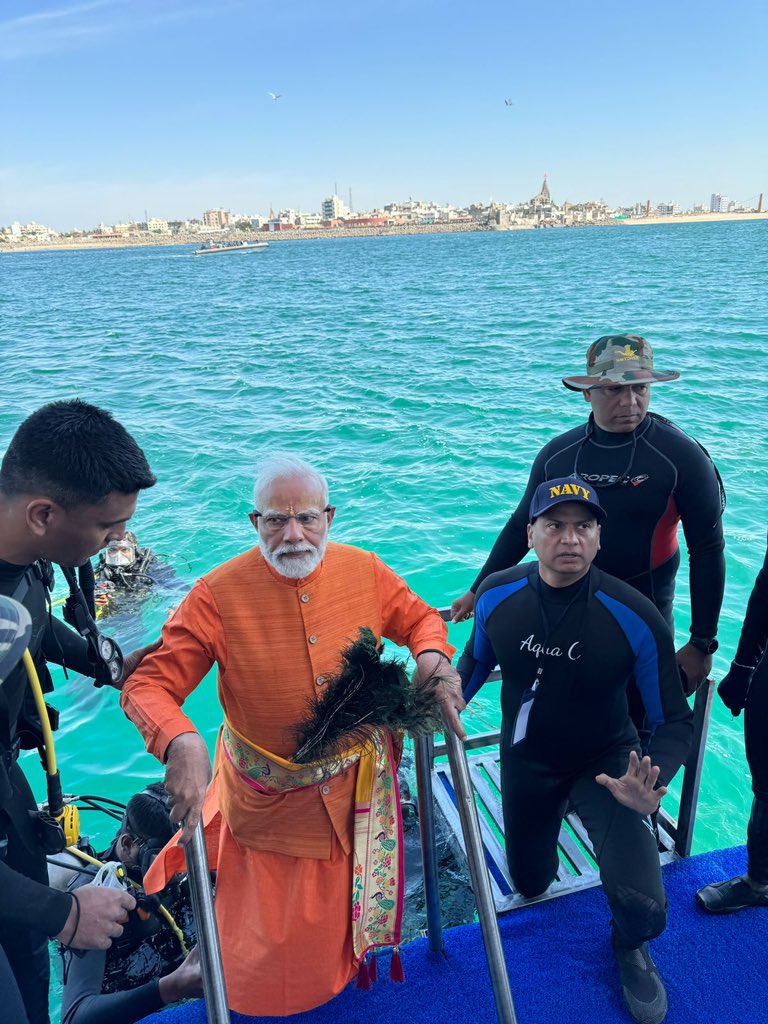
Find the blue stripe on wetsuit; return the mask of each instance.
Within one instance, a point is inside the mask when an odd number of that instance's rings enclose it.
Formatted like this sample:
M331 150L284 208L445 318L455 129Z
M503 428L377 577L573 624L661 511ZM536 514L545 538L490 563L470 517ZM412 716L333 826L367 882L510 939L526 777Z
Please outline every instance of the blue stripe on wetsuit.
M474 640L472 654L476 664L464 690L464 698L468 703L485 682L488 676L497 664L497 658L487 633L486 626L490 614L508 597L528 584L528 578L524 577L511 583L498 585L483 592L476 604L475 613Z
M645 708L652 735L658 726L664 724L665 718L662 705L658 663L659 653L656 639L650 627L638 614L626 605L599 590L595 595L614 617L624 633L636 657L634 674Z

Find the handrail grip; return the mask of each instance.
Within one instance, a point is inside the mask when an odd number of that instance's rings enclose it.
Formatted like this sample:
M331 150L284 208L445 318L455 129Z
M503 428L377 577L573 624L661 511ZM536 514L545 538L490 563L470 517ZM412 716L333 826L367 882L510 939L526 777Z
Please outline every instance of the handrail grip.
M711 708L714 692L714 679L708 677L699 685L694 699L693 742L684 769L681 791L679 812L676 824L675 841L676 852L682 857L689 856L692 848L693 832L695 822Z
M202 819L198 823L185 850L190 897L199 942L203 988L209 1024L229 1024L230 1018L219 937L213 901L210 872Z
M462 741L448 727L445 737L453 784L463 834L467 860L485 948L499 1024L516 1024L516 1018L491 887L467 759Z
M431 776L433 760L432 748L434 737L421 735L414 738L414 754L417 788L417 803L418 809L427 924L427 937L430 950L434 952L440 952L444 949L439 883L434 802Z

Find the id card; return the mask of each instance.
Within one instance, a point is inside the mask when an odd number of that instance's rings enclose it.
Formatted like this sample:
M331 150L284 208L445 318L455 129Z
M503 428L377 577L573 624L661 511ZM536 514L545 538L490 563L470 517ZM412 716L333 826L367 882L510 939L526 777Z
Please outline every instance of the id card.
M525 738L527 731L528 721L532 705L534 701L536 684L524 692L515 722L512 740L512 745L515 745Z
M536 692L540 684L543 671L543 666L538 667L534 681L530 687L524 691L515 721L511 746L515 745L525 738L527 731L529 717L534 700Z

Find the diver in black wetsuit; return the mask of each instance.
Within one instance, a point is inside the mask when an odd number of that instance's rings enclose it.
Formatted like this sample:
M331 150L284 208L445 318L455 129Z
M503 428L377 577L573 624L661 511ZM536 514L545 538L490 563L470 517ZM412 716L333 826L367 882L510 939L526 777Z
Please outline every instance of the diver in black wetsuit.
M137 612L141 604L152 594L172 599L179 598L188 592L189 586L176 574L171 566L161 561L150 547L141 547L134 533L127 531L124 538L118 541L111 541L105 551L101 552L94 570L94 599L99 619L119 615L121 633L133 633L130 622L126 621L131 614Z
M132 1024L178 1000L202 995L200 963L195 950L185 957L177 937L156 910L142 919L131 913L123 935L107 950L93 950L76 954L71 951L64 952L64 979L62 1001L62 1024ZM96 857L105 865L121 864L131 879L140 884L158 852L174 834L163 783L153 783L130 799L118 832L107 850ZM74 893L98 875L98 868L79 862L73 853L49 858L52 886ZM171 911L187 940L192 922L189 898L174 885L174 891L162 895L162 903Z
M94 601L100 618L107 617L126 607L126 603L134 604L143 597L156 585L156 573L152 571L157 559L150 548L141 548L134 533L128 530L122 539L110 541L106 549L100 553L94 572Z
M129 590L140 590L153 586L155 581L149 570L156 560L153 551L149 548L141 548L134 533L128 530L121 540L110 541L105 551L101 552L95 571L96 579Z
M507 860L514 885L524 897L539 896L552 883L558 868L557 837L570 800L587 828L613 917L612 940L628 1008L640 1024L659 1024L666 1012L666 992L645 943L665 930L666 900L661 878L656 837L650 817L689 751L693 718L680 686L671 635L657 609L636 590L593 566L604 516L595 491L576 477L546 481L537 488L530 508L529 541L539 560L487 576L478 591L473 633L458 666L468 702L498 663L502 673L501 786ZM633 675L644 704L651 739L643 748L628 711L627 684Z
M757 577L749 600L737 650L729 671L718 686L718 692L724 703L736 717L744 709L744 727L746 754L752 778L753 802L747 832L748 867L746 875L703 887L697 894L698 903L711 913L727 913L755 906L768 907L768 658L765 653L768 642L768 548L763 565Z
M654 602L671 629L675 579L680 559L677 536L678 521L682 522L690 558L691 638L676 654L687 679L686 692L690 694L710 672L725 581L723 534L721 520L725 500L716 468L701 446L668 421L648 412L651 383L677 379L679 373L654 371L651 345L635 335L605 336L591 346L587 355L587 375L565 378L563 383L572 390L581 390L593 409L588 422L553 439L537 455L521 502L503 529L472 588L452 605L453 622L469 617L474 607L474 592L489 574L519 563L527 551L527 513L535 488L544 480L575 474L598 489L608 518L596 563L599 568L625 581Z
M103 668L92 659L93 650L85 640L51 615L49 599L50 561L69 567L81 565L111 539L121 537L135 508L139 490L153 485L156 480L135 440L107 412L79 401L50 403L25 419L11 440L0 467L0 594L15 597L29 612L33 623L28 646L45 691L53 687L45 664L49 660L91 677ZM39 745L39 725L24 670L20 664L3 680L0 695L0 944L14 973L30 1024L48 1024L49 936L77 948L104 948L118 935L134 901L128 894L86 887L78 898L49 889L44 835L39 831L36 802L17 760L20 748ZM125 657L122 679L127 678L146 651L146 647Z

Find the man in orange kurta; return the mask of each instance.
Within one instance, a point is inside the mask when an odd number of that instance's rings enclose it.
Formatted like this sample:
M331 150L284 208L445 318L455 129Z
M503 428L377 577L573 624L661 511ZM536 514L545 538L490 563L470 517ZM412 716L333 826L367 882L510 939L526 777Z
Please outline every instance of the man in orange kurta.
M211 571L198 582L163 629L162 646L135 671L120 697L124 710L143 735L148 750L167 764L166 785L172 800L172 819L185 822L180 842L188 841L202 811L211 862L217 869L216 908L230 1008L251 1015L288 1015L314 1008L337 994L357 972L351 937L352 852L356 774L354 767L317 786L281 793L262 793L243 783L231 758L223 754L221 733L217 742L213 784L205 795L211 772L206 745L180 707L215 662L218 667L218 695L229 731L279 757L290 759L297 746L291 728L306 715L306 702L340 666L340 654L363 626L411 650L421 679L436 671L445 679L441 693L445 719L462 736L458 713L464 705L443 620L375 555L355 547L327 542L334 508L328 504L326 480L303 461L286 456L266 462L256 483L256 510L250 514L261 544ZM179 847L166 851L157 885L184 864Z

